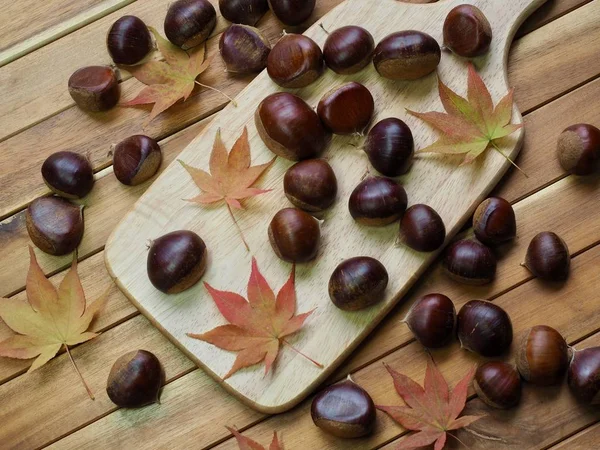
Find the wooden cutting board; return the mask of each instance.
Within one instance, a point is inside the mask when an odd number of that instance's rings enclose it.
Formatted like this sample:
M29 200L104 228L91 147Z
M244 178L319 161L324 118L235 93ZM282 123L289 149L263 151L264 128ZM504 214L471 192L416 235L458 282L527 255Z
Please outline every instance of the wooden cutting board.
M263 363L241 371L225 381L221 379L232 366L235 354L186 336L187 332L200 333L226 323L202 283L183 293L169 296L159 292L149 282L146 271L147 242L169 232L181 229L193 230L205 240L210 253L208 269L203 279L217 289L231 291L245 295L253 256L276 293L289 276L291 266L276 257L268 241L267 230L270 220L278 210L289 206L283 192L282 177L292 163L280 158L257 185L273 191L247 201L245 211L235 213L252 252L245 249L225 206L203 207L181 200L196 196L199 191L181 165L175 162L169 166L140 199L111 235L105 250L107 268L120 288L151 322L202 368L242 401L261 412L278 413L293 407L319 385L375 327L415 282L437 255L420 253L395 245L398 223L379 229L359 226L351 218L347 205L349 195L364 175L369 165L365 154L352 146L357 138L335 136L325 155L338 176L339 190L337 203L323 216L321 252L313 263L298 266L296 276L297 312L315 311L302 330L290 339L295 346L325 366L321 370L288 348L283 346L273 371L265 376ZM461 158L427 156L417 159L409 173L398 180L406 187L410 204L425 203L437 210L445 222L449 239L455 235L479 203L496 184L509 166L508 161L491 149L472 165L459 167ZM310 87L293 91L315 107L321 96L331 88L353 79L367 86L375 97L376 115L373 123L387 117L399 117L411 126L417 148L422 148L438 138L429 126L405 113L405 107L420 111L441 110L435 74L410 82L395 82L380 78L371 65L358 74L344 77L329 71ZM410 4L392 0L347 0L318 21L328 30L351 24L361 25L370 31L377 42L390 33L405 29L422 30L442 43L442 25L449 10L465 1L455 0L429 4ZM274 156L258 137L253 118L256 107L265 96L280 90L264 71L236 99L238 106L228 105L209 126L178 157L192 166L206 169L216 132L219 128L229 149L244 128L248 126L253 164L266 162ZM491 22L494 36L489 54L474 61L496 102L507 92L506 63L511 41L520 23L546 0L475 0L466 2L477 5ZM329 301L327 289L329 277L336 266L344 259L361 255L372 256L385 264L391 279L384 302L359 312L342 312ZM437 73L453 90L466 95L467 61L444 51ZM504 140L503 152L513 158L518 154L523 138L522 130ZM305 33L322 46L328 36L316 23ZM519 123L523 120L515 107L512 123Z

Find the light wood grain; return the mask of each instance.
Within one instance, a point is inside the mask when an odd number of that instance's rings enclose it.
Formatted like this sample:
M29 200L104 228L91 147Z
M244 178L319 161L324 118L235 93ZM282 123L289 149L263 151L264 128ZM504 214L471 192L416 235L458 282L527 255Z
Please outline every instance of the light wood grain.
M596 424L586 428L573 436L550 448L553 450L586 450L596 447L600 441L600 423L596 423ZM597 346L600 342L595 342Z

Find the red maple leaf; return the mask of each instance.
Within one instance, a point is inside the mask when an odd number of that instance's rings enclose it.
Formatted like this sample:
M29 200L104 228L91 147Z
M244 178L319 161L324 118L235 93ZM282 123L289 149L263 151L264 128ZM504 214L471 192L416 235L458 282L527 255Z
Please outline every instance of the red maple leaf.
M240 434L238 431L231 427L226 427L234 436L236 439L240 450L267 450L266 448L255 441L251 439ZM269 450L284 450L283 445L279 440L276 432L274 432L272 441L268 449Z

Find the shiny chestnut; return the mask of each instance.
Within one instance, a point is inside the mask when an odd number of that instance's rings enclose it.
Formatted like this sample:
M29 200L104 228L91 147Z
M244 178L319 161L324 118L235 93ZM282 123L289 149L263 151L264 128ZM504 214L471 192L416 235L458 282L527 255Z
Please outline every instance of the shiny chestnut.
M491 361L482 364L478 367L473 380L473 386L479 398L486 404L495 408L506 409L516 406L520 401L522 389L520 376L516 369L511 365L504 362L496 361Z
M49 156L42 165L41 172L45 183L53 192L62 197L69 198L81 198L86 196L91 190L94 184L94 175L92 167L88 159L82 155L74 152L66 151L60 151Z
M267 65L267 59L271 49L270 43L258 29L250 26L244 25L232 24L221 36L219 44L220 53L228 72L241 74L256 73L262 71Z
M475 235L480 242L491 246L498 245L511 240L516 236L516 219L514 210L508 201L502 198L496 197L490 197L482 202L475 211L473 218L473 227Z
M219 8L221 13L225 19L233 23L254 26L259 20L269 9L268 0L219 0Z
M145 350L137 350L125 354L118 358L110 370L106 388L108 396L117 406L128 408L135 408L158 402L160 390L164 382L164 373L159 360L153 353Z
M68 81L68 87L69 93L77 105L81 109L92 112L96 112L109 110L118 103L120 96L120 90L118 78L114 68L107 66L87 66L79 69L72 74Z
M416 204L407 209L402 218L400 224L400 240L409 247L417 251L424 252L432 252L440 248L445 241L446 235L446 231L444 223L442 219L434 209L427 205L421 204Z
M164 24L164 30L167 37L172 43L186 50L201 44L206 41L215 27L217 18L215 9L209 0L177 0L170 4L165 17Z
M559 162L565 171L577 175L589 175L598 171L600 167L600 129L590 124L581 123L579 124L571 125L562 132L558 139L557 149Z
M345 75L359 72L371 62L375 44L373 37L367 30L359 26L345 26L335 30L328 35L323 48L324 61L329 68L336 73Z
M467 284L480 285L490 283L495 277L497 265L496 257L490 248L476 241L467 239L463 239L456 242L449 247L444 258L444 267L447 274L456 281Z
M334 88L327 92L321 99L318 105L317 112L325 127L335 134L344 135L355 133L361 133L368 125L372 117L374 110L374 100L372 95L368 89L363 85L355 82L350 82L338 87Z
M517 354L517 366L520 374L527 381L537 385L552 385L560 383L563 379L569 365L569 348L564 338L558 331L551 327L543 325L533 327L526 332L521 340Z
M377 171L386 176L395 177L406 173L411 166L414 153L414 141L412 133L410 129L402 120L395 118L386 118L377 123L368 133L364 146L364 150L368 157L371 164Z
M285 25L294 26L299 25L306 21L311 15L315 7L316 0L269 0L269 4L270 8L278 19Z
M575 352L568 370L568 384L571 391L579 400L587 404L597 405L600 404L600 347L593 347Z
M443 30L444 45L455 54L468 58L480 56L488 52L492 38L492 29L488 20L481 10L474 5L466 4L456 6L450 11L445 20Z
M565 242L556 234L552 232L541 232L533 238L528 247L525 261L525 265L536 277L551 281L562 281L568 278L570 270L570 252Z
M500 356L508 350L512 342L513 336L513 332L512 323L509 316L504 309L495 304L488 301L477 300L473 300L466 303L460 310L457 317L457 334L463 348L486 357L493 357Z
M383 300L384 296L384 292L387 286L389 279L387 271L384 266L380 262L373 258L364 256L351 258L346 260L336 267L330 278L329 285L329 296L335 306L345 311L355 311L363 309L373 305Z
M133 65L142 61L150 52L153 46L151 36L147 26L142 20L135 16L128 15L120 18L112 25L107 36L107 46L108 52L112 59L117 64Z
M154 176L160 167L162 160L162 153L159 144L153 139L144 135L135 135L125 139L116 145L113 152L113 168L116 178L122 183L126 185L138 185L148 180Z
M371 226L383 226L398 221L406 209L407 203L407 197L406 192L400 184L391 179L380 177L371 177L362 181L352 192L349 199L349 210L354 220L361 224Z
M331 206L335 200L337 193L337 178L332 168L326 161L319 159L313 159L300 162L289 168L284 177L284 192L289 201L297 207L309 212L320 212Z
M310 38L306 36L297 34L285 34L275 45L272 49L268 57L267 64L267 70L270 77L275 83L284 88L301 88L309 85L319 78L323 72L324 66L322 51L316 43Z
M424 347L431 348L439 348L444 346L450 342L454 336L456 324L456 311L453 302L446 296L442 294L434 293L423 296L415 302L404 320L417 339Z
M318 221L313 217L307 213L299 209L293 208L285 208L277 213L271 221L268 230L269 240L274 251L279 258L288 262L300 263L307 262L315 258L318 251L320 239L320 226Z

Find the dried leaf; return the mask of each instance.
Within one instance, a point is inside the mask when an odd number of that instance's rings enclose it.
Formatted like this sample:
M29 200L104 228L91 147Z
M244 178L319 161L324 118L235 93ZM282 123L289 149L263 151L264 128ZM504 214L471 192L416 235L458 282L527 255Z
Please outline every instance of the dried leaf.
M387 365L385 366L393 379L395 389L407 406L377 406L378 409L385 412L395 421L408 430L420 431L405 439L397 446L396 450L415 448L435 443L435 450L440 450L444 447L447 437L447 432L464 427L485 416L465 416L458 418L466 403L468 389L475 372L475 368L471 369L455 387L451 393L443 376L432 360L429 359L423 387L408 377L395 371Z
M223 201L227 204L230 214L236 225L237 223L231 208L238 209L243 209L240 200L253 197L270 191L251 187L258 179L274 162L275 158L267 163L251 167L251 157L247 131L245 127L242 134L237 140L229 155L221 137L220 130L217 131L209 163L210 174L203 170L192 167L180 160L180 164L186 169L196 184L204 192L188 201L203 205L207 205ZM240 229L244 244L248 247Z
M94 338L98 334L86 331L95 315L106 304L106 295L86 307L85 295L77 271L77 260L74 256L72 265L57 289L46 278L38 264L33 250L30 246L30 265L26 285L28 304L14 298L3 299L0 303L0 318L17 334L0 343L0 356L22 359L37 358L27 372L31 372L42 366L55 356L60 349L64 345L77 373L81 376L72 359L68 346L79 344ZM91 398L93 397L83 378L81 378Z
M220 326L201 334L187 333L190 337L207 342L225 350L239 352L232 367L224 377L225 380L239 370L265 361L265 374L269 372L279 353L280 345L284 343L300 353L287 342L285 338L299 330L314 310L295 316L296 304L294 267L290 277L276 296L259 270L255 259L252 258L252 269L247 289L248 302L238 294L215 289L207 283L204 284L221 313L230 324ZM303 355L317 366L322 367L320 364Z
M431 112L421 113L409 110L407 112L423 120L441 133L440 139L426 148L420 149L417 153L432 152L446 154L465 154L463 165L472 162L488 148L490 144L514 165L512 161L500 151L495 141L511 134L521 128L522 124L511 124L513 101L513 88L494 108L491 96L484 82L474 69L473 64L468 65L468 83L466 99L455 93L438 79L439 95L446 112Z
M240 450L267 450L266 448L255 441L251 439L240 434L238 431L231 427L226 427L234 436L236 439ZM279 440L276 432L274 432L272 441L268 449L269 450L284 450L283 445Z

